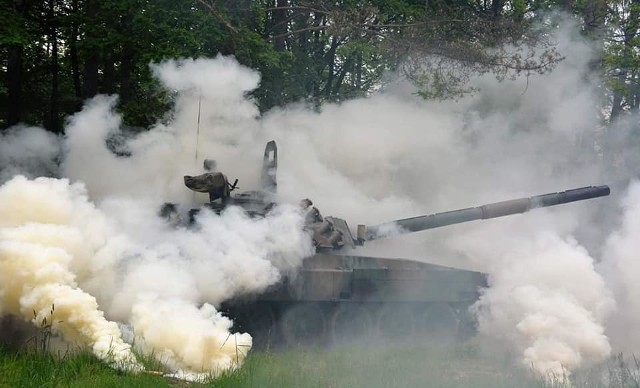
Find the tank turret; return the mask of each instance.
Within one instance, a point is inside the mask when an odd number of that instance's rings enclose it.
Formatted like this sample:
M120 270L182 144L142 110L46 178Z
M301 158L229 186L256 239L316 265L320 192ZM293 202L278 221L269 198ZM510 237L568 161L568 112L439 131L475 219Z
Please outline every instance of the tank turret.
M307 210L307 229L311 231L315 245L321 249L339 249L345 246L363 245L367 241L381 239L403 234L423 231L455 224L500 217L528 212L533 209L553 206L610 195L610 188L605 185L600 186L590 186L563 191L504 201L468 208L402 219L371 226L358 225L355 240L345 220L335 217L322 217L319 212L308 199L303 201L304 206Z

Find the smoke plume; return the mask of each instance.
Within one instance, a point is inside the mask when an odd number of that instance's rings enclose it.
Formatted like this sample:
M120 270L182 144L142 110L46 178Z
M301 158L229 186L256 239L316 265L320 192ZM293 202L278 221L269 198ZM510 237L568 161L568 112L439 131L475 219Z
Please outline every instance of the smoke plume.
M62 334L68 341L90 346L98 357L104 360L129 369L139 369L129 345L122 340L117 324L106 319L95 298L78 287L77 278L72 262L79 259L89 250L96 249L85 241L81 230L90 226L95 210L86 200L81 186L69 186L68 181L42 178L33 181L19 176L0 187L0 312L18 315L38 326L50 325L52 332Z
M30 177L43 176L59 176L59 168L57 164L60 155L60 149L61 143L60 139L51 133L36 127L28 127L20 125L8 129L4 133L0 133L0 184L5 182L15 175L18 174L26 175Z
M638 237L640 230L640 182L634 180L625 194L622 203L623 215L619 229L610 235L606 243L602 269L612 289L619 307L610 318L608 331L617 350L633 353L640 349L640 334L637 329L640 324L640 302L637 297L640 293L640 286L638 282L638 276L640 272L640 262L637 256L640 241Z

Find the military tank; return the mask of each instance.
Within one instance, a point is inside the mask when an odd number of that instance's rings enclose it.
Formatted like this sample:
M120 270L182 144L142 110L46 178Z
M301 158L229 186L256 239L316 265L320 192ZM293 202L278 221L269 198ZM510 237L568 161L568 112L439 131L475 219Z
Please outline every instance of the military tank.
M373 226L358 225L354 235L344 219L336 217L323 217L308 198L301 201L301 206L306 213L305 226L316 248L316 254L305 259L301 267L283 276L281 281L260 294L242 295L223 304L220 309L234 318L234 330L253 334L255 348L304 345L344 344L353 341L460 341L475 332L475 322L469 308L478 300L481 289L487 286L487 277L483 273L405 259L394 259L355 255L352 249L369 241L461 223L522 213L536 208L552 206L609 195L609 186L592 186L499 202L463 209L397 220ZM218 212L229 206L240 206L254 217L264 217L275 204L277 159L276 141L269 141L265 149L261 176L262 190L234 194L238 180L231 184L223 174L211 171L215 163L205 160L206 173L198 176L184 176L185 185L195 191L209 194L209 202L202 206ZM176 208L165 205L162 214L170 219ZM197 222L196 215L202 209L192 209L189 214L189 223Z

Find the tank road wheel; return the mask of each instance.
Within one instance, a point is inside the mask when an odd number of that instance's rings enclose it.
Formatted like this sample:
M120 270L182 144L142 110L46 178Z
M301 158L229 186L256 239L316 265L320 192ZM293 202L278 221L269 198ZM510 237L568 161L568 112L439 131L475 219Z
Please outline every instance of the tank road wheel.
M342 303L335 310L331 318L330 326L331 330L331 338L334 345L341 345L356 341L370 339L373 333L374 321L373 315L368 308L364 305L352 303Z
M389 303L383 306L378 313L377 318L377 325L378 333L381 338L389 340L402 340L411 338L415 331L415 317L413 309L407 305Z
M253 347L256 349L266 349L270 348L274 340L276 327L275 324L275 317L270 305L268 304L258 304L250 306L246 306L240 315L239 320L242 324L241 328L252 336L253 340Z
M418 323L419 331L424 339L431 343L452 343L456 341L458 333L459 323L458 315L452 306L444 303L436 303L428 306L421 312L418 318Z
M288 346L297 346L307 344L318 345L324 339L326 330L326 321L323 310L319 304L313 303L303 303L305 304L295 305L285 311L281 319L281 330L284 340Z

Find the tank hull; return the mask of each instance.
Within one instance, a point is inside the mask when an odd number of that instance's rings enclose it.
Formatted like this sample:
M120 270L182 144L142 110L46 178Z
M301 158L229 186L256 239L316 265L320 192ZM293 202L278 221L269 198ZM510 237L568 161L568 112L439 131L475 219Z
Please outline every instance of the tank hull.
M301 268L287 275L278 283L259 295L245 295L225 303L221 308L235 319L234 329L239 332L247 331L254 336L255 346L259 348L305 345L338 345L361 341L369 343L384 341L432 341L436 340L459 341L469 337L475 330L475 322L469 309L478 299L480 290L487 285L486 274L409 260L320 253L306 259Z

